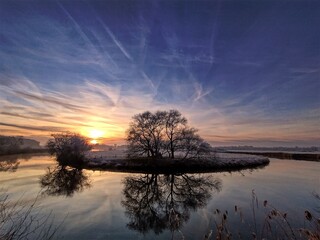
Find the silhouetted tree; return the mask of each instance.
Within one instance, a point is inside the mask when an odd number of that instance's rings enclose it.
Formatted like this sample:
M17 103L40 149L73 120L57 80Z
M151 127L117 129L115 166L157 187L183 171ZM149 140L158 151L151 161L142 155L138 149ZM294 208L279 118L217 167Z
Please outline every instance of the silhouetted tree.
M159 111L154 114L148 111L141 114L135 115L132 122L131 122L129 130L127 132L127 140L129 143L129 151L131 155L146 155L149 157L157 157L162 153L160 153L162 141L162 135L164 124L165 112L161 112Z
M154 158L158 158L165 155L171 158L175 158L177 152L185 158L194 157L209 153L211 149L210 145L203 140L200 136L196 134L197 130L187 126L187 119L181 115L181 113L176 110L171 110L169 111L159 111L152 113L148 111L134 116L127 132L127 142L129 143L128 154L130 157L145 156Z
M124 181L124 188L123 192L124 196L122 203L130 220L127 226L131 229L138 231L142 233L146 233L152 229L158 235L167 228L173 232L181 228L184 222L188 220L190 216L190 209L195 211L199 208L205 207L213 191L221 191L221 180L211 176L191 175L184 174L180 175L169 175L145 174L135 177L127 177Z
M166 113L165 126L165 131L167 139L167 148L169 152L169 156L172 158L176 157L175 156L175 152L179 146L179 142L180 143L182 139L182 134L181 136L182 131L186 128L187 123L187 119L186 118L182 116L180 112L176 110L170 110L170 111Z
M206 142L197 134L196 135L197 129L191 128L186 128L181 131L180 142L179 140L178 150L183 154L183 158L192 158L204 156L204 155L209 154L213 151L211 145Z
M70 165L68 164L77 165L81 165L84 159L85 152L90 150L93 147L89 143L89 139L76 133L65 133L61 134L52 134L53 139L51 139L47 142L47 146L51 155L56 155L59 164L64 165Z
M48 167L46 174L40 178L40 183L42 188L44 189L44 193L49 195L58 196L62 195L68 197L72 196L76 192L80 192L87 188L91 186L88 176L84 174L82 170L80 169L63 166L60 165L52 169Z

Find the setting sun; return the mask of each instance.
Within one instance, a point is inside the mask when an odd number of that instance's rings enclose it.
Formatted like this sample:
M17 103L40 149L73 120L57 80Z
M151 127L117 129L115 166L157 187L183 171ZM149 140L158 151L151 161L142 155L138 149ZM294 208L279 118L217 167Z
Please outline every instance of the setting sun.
M89 132L89 137L93 139L95 139L103 137L104 133L103 131L95 129L91 130Z
M92 144L98 144L98 141L95 139L94 139L89 142Z

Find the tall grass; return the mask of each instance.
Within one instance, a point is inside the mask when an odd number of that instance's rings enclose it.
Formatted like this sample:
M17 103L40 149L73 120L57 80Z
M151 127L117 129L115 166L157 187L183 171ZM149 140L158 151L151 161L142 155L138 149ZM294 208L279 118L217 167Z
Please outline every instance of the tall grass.
M0 192L0 240L7 240L49 240L54 239L57 233L59 226L55 226L53 217L51 213L44 215L39 206L38 202L38 198L29 204L21 199L17 201L11 201L9 195L5 192Z
M219 240L244 239L252 239L256 240L269 239L292 239L297 240L297 239L320 240L320 218L316 216L308 210L305 210L304 215L303 225L297 228L292 226L292 222L288 218L289 214L278 209L271 204L265 199L261 205L253 189L251 200L251 213L252 217L251 221L245 221L242 209L236 205L234 207L234 213L238 215L240 222L237 228L241 230L235 230L236 226L229 223L229 215L228 211L222 211L217 208L214 212L214 224L208 234L205 235L204 240L214 239Z

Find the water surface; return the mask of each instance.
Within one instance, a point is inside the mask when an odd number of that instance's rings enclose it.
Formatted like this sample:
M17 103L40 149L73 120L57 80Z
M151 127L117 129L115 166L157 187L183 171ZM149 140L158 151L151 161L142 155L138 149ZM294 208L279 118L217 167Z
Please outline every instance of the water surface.
M123 173L92 171L64 168L56 166L54 159L48 156L24 156L1 157L0 172L0 185L10 196L11 200L23 199L26 203L32 202L37 196L44 215L52 211L56 223L64 221L60 231L61 236L65 239L167 239L172 238L179 239L183 236L187 239L201 239L210 229L214 229L214 220L218 218L214 213L217 208L223 211L227 210L229 214L229 222L236 230L241 225L249 230L252 226L252 211L251 202L253 189L260 202L266 200L278 209L287 212L295 227L304 224L303 216L306 209L313 211L319 210L319 201L311 194L315 192L320 193L320 164L316 162L271 159L271 163L263 169L251 170L230 173L226 172L209 174L161 175ZM235 215L234 208L235 204L241 211L245 222L240 224L239 212ZM263 217L263 209L260 216L258 212L256 217Z

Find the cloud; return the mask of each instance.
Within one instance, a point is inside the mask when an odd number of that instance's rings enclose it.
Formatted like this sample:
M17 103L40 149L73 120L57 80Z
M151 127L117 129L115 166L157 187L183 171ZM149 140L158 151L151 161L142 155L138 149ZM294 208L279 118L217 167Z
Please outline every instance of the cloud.
M0 27L6 34L1 38L0 53L0 101L1 123L0 130L13 133L14 129L30 134L34 131L42 135L46 129L56 130L69 129L84 132L92 128L100 128L108 133L107 139L124 139L124 134L132 115L148 110L177 109L187 116L191 125L199 128L199 133L210 141L275 141L316 140L319 135L319 83L318 79L319 67L316 62L320 54L312 47L317 38L315 21L316 15L308 14L302 8L296 20L291 13L296 11L290 7L285 12L277 5L266 9L254 4L257 14L249 14L249 19L243 17L247 10L241 5L239 10L235 10L221 2L210 7L205 7L201 4L185 18L175 14L181 11L173 5L166 9L159 3L155 8L147 6L136 12L135 4L124 11L115 11L119 6L111 1L106 8L103 3L82 3L72 6L65 2L49 3L50 8L25 8L22 3L15 3L15 9L5 8L5 21L0 21ZM240 20L235 24L230 24L234 17ZM270 9L277 13L283 13L277 16ZM293 21L295 27L288 25Z
M65 119L65 121L60 121L56 119L53 115L49 114L42 113L28 112L29 115L23 115L15 113L7 112L0 112L0 115L4 115L16 118L20 118L32 120L37 120L35 121L42 122L59 124L65 125L69 127L76 127L74 126L81 127L91 127L90 125L77 122L76 124L75 122L68 120L70 119Z
M19 91L16 91L15 94L19 97L21 97L27 100L29 100L37 102L48 103L58 105L68 109L73 110L79 112L86 112L83 108L83 107L76 105L68 103L62 99L54 98L56 97L44 96L39 96L32 94Z
M37 131L54 132L63 132L68 130L65 128L57 127L41 126L37 126L20 125L7 123L1 122L0 123L1 126L12 127L27 130Z

